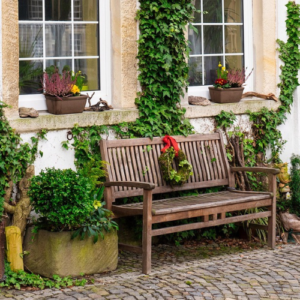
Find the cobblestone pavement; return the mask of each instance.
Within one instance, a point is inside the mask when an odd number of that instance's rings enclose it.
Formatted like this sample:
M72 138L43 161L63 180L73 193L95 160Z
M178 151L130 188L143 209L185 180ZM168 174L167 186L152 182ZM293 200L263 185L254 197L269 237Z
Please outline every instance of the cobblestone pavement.
M246 251L241 253L225 254L208 258L200 257L197 248L187 249L182 247L178 254L175 247L167 246L154 247L153 260L153 272L148 277L140 273L141 259L139 255L124 253L120 255L120 261L118 270L107 274L95 276L95 284L82 287L74 287L61 290L49 289L41 291L0 290L0 299L82 299L122 299L126 300L147 299L270 299L300 299L300 287L299 283L300 273L300 246L290 245L277 246L276 250L261 249Z

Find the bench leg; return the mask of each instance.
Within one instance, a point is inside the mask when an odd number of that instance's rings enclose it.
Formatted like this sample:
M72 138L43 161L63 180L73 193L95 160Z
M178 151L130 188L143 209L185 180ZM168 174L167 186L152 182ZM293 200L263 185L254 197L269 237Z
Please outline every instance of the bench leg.
M146 223L143 227L143 239L142 244L143 242L142 253L142 273L145 274L149 274L151 271L151 252L152 240L151 233L149 229L148 223L147 225L147 220L145 220L145 224Z
M142 251L142 273L147 274L151 273L151 256L152 236L152 213L151 209L152 205L152 191L150 191L144 190L143 205L143 230Z
M271 217L268 218L268 246L273 249L275 248L276 230L276 210L274 214L272 210L272 214Z
M272 204L269 208L269 211L271 211L271 215L268 219L268 246L273 249L275 248L276 242L276 184L277 186L276 180L276 176L272 175L274 176L269 176L269 190L274 193L273 194Z

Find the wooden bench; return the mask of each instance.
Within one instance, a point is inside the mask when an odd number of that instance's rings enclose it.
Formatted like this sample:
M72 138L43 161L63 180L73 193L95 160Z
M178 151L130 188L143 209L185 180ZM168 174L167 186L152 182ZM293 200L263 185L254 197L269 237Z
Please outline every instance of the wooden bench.
M143 261L142 270L147 275L151 270L151 245L152 237L171 233L208 227L260 218L268 217L268 244L270 248L275 248L276 200L276 175L280 171L272 168L258 168L242 167L230 168L227 159L221 133L202 135L198 134L186 137L178 136L174 137L187 156L188 161L192 164L194 173L184 185L175 187L168 186L162 178L158 159L164 146L161 138L155 138L151 140L147 138L112 140L102 140L100 144L102 159L110 164L107 168L108 174L105 192L105 199L108 209L112 210L116 217L143 215L142 257ZM235 189L235 181L233 172L245 172L243 171L264 172L269 174L269 192L243 192ZM195 189L214 187L224 186L228 189L221 192L181 197L152 201L152 195L176 191L184 191ZM154 224L190 218L201 217L201 222L152 230L152 224ZM143 195L143 202L123 205L114 205L115 199ZM265 206L267 210L263 212L232 216L228 217L226 213L239 211ZM138 250L131 246L121 245L125 250Z

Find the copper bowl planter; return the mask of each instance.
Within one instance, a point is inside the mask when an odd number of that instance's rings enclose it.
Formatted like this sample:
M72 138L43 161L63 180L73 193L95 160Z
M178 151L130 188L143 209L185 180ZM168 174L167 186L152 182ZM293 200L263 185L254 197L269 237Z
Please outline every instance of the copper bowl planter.
M234 103L239 102L242 98L244 88L242 87L233 88L221 89L213 87L209 87L209 90L212 102L221 103Z
M88 96L86 95L75 96L58 98L53 96L45 95L46 101L47 109L49 113L58 115L65 114L69 114L82 113L84 110Z

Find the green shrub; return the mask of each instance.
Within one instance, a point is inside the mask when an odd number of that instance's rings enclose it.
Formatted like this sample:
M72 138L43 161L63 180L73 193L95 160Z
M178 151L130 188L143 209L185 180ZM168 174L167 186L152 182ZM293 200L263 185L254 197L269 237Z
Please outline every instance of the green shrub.
M291 180L290 185L289 183L292 192L291 205L291 211L299 216L300 216L300 156L298 155L293 155L291 158L291 167L292 165L291 172Z
M41 172L40 175L33 177L30 188L28 193L31 199L31 202L36 212L40 214L50 227L51 230L71 230L78 227L85 222L87 218L94 210L93 204L94 200L91 196L91 191L92 185L90 184L88 179L70 169L64 170L57 170L53 168Z
M6 279L2 282L0 282L0 288L6 288L10 289L14 288L19 290L25 287L33 287L41 289L50 288L54 288L59 289L67 287L76 286L83 286L87 283L87 279L74 279L67 277L62 278L57 275L53 275L53 279L44 278L39 275L31 273L28 273L22 270L15 272L12 271L8 262L5 262L5 271Z

